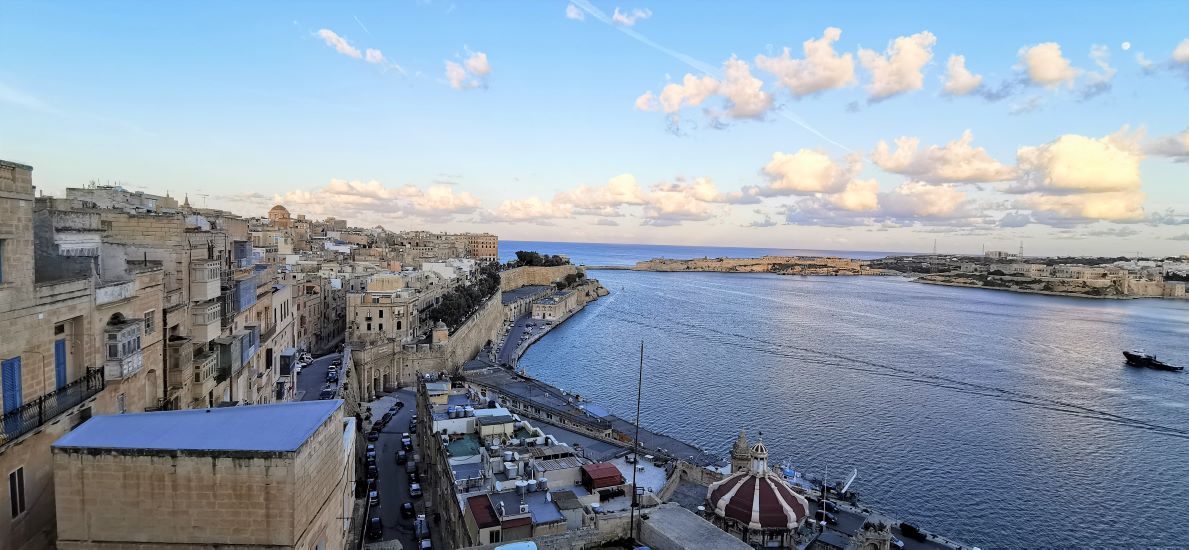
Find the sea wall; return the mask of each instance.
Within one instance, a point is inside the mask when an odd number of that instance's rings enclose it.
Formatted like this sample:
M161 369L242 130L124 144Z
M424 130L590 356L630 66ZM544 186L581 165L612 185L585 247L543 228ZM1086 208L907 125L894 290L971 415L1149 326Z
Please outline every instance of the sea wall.
M501 272L501 291L508 291L531 285L549 285L563 278L567 275L579 272L581 268L573 265L550 267L535 267L531 266L514 268Z
M449 335L445 357L445 370L450 371L460 368L462 364L474 358L490 340L496 337L503 322L503 309L500 291L493 296L467 321L454 332Z

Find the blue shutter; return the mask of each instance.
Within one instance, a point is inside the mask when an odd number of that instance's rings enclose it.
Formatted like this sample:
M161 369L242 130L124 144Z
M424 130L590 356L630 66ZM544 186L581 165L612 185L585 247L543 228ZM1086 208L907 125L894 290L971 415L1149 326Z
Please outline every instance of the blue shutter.
M20 407L22 395L21 386L21 362L20 357L4 360L0 366L0 378L2 378L3 392L3 407L4 413L10 412Z
M67 364L66 339L59 339L55 341L54 351L56 380L56 388L60 389L67 384Z

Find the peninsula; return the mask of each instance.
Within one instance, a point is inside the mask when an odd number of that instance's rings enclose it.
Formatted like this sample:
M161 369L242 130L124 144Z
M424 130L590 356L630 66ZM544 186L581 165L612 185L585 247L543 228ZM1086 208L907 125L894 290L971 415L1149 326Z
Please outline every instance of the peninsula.
M718 258L672 259L658 258L639 262L631 267L617 267L638 271L671 272L716 272L739 273L772 273L784 275L876 275L897 274L892 271L870 268L870 261L837 257L788 256L765 256L757 258ZM602 269L605 267L592 267L589 269Z

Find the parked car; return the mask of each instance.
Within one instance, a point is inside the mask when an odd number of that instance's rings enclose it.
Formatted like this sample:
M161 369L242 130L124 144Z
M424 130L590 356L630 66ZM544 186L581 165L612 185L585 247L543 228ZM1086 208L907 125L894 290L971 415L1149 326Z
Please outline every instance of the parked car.
M890 542L892 546L896 548L903 549L905 545L904 546L904 541L894 536L889 534L890 538Z
M336 390L334 388L326 387L321 390L319 394L319 400L326 400L335 398L336 394Z
M383 524L380 517L374 517L370 518L367 530L367 537L372 540L380 539L383 535Z
M919 542L924 542L927 538L925 534L916 526L910 523L902 522L900 525L900 530L905 537L915 540Z
M422 497L422 491L421 487L419 483L412 483L409 488L410 496L416 498Z
M432 544L431 540L427 538L428 539L422 539L419 543L418 550L432 550Z
M410 484L417 484L419 481L419 477L416 471L410 471L406 473Z
M412 502L404 502L401 507L401 513L402 517L409 518L413 518L415 514L415 510L414 506Z
M367 476L378 479L379 476L377 467L374 463L367 466Z
M365 449L368 453L372 453L377 450L376 449L374 444L367 444L366 449Z
M408 452L401 450L396 455L396 462L399 464L403 464L407 462L408 458Z
M327 382L333 383L338 381L338 377L336 373L332 372L328 372L327 376L326 378Z
M376 431L372 431L367 434L366 439L367 441L371 442L375 442L378 440L379 432Z
M416 538L426 538L430 535L428 523L425 514L419 514L414 523L414 533Z
M331 363L330 368L336 368L341 366L342 362L341 358L337 359L333 359Z
M417 428L416 424L412 424L409 429L411 434L416 434L417 432Z
M402 438L401 442L403 447L405 451L412 451L413 445L411 438L405 437L407 438Z
M305 365L304 364L299 362L300 363L297 363L294 369L295 374L300 374L303 369Z
M373 490L369 492L369 504L374 507L378 505L379 501L378 496L378 491Z

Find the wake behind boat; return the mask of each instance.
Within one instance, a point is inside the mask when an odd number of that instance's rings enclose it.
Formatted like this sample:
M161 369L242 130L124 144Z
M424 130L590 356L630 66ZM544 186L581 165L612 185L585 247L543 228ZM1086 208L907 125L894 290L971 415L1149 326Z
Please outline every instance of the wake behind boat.
M1156 370L1177 371L1182 371L1185 367L1171 365L1157 359L1155 355L1145 353L1141 350L1131 350L1122 352L1130 366L1151 368Z

